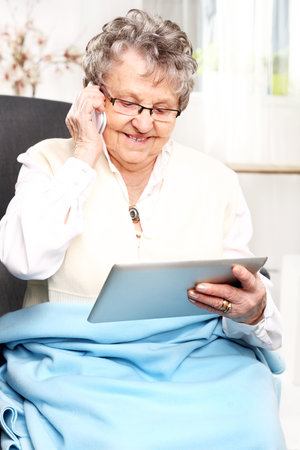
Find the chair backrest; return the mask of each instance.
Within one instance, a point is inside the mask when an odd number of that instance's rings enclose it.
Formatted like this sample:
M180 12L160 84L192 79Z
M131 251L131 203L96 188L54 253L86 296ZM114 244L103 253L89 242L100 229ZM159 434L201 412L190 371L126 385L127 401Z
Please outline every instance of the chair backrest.
M8 204L14 194L15 185L20 167L16 159L19 154L25 151L34 144L46 138L69 138L70 136L65 124L65 118L71 105L70 103L48 100L32 98L0 95L0 219L4 215ZM0 316L7 312L18 309L22 304L26 283L11 276L3 265L0 262Z

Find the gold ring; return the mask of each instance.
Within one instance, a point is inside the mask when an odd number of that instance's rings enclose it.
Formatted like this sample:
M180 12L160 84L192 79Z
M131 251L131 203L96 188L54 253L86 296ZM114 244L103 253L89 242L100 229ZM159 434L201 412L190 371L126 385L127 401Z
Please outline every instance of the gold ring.
M232 306L231 302L226 301L228 300L223 300L222 307L221 306L220 311L224 312L225 313L229 313L231 311L232 307Z

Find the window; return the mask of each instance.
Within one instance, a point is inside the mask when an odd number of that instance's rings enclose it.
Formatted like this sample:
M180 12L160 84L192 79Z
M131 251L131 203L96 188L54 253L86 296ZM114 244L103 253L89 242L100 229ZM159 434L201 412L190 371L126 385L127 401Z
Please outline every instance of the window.
M258 90L263 93L275 95L300 94L300 60L298 56L298 44L300 40L300 29L298 25L300 14L300 1L293 0L225 0L144 0L143 7L148 12L156 12L165 18L173 20L180 25L192 41L199 67L199 75L195 90L203 90L205 82L205 73L219 72L219 74L243 74L247 76L252 85L252 89Z

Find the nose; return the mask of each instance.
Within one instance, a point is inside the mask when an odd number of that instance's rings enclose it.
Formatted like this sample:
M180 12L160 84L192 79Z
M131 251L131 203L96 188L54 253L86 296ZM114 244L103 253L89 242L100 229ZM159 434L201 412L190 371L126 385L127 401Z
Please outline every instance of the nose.
M133 125L135 129L142 133L146 133L150 131L153 127L153 123L154 121L151 115L149 110L144 109L143 111L132 119L132 125Z

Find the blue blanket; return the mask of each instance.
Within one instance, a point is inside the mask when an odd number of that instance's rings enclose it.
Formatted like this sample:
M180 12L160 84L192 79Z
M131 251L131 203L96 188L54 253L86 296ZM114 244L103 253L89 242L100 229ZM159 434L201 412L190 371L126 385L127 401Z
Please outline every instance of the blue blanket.
M91 305L46 303L8 314L0 318L0 343L4 343L4 355L7 361L0 369L0 418L2 429L2 449L71 450L264 450L286 449L278 417L278 391L274 373L281 373L283 366L277 354L257 349L225 337L218 317L209 315L177 318L98 324L91 324L86 321Z

